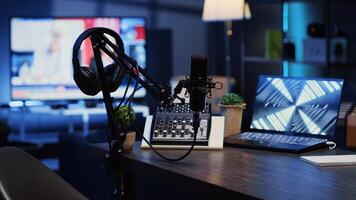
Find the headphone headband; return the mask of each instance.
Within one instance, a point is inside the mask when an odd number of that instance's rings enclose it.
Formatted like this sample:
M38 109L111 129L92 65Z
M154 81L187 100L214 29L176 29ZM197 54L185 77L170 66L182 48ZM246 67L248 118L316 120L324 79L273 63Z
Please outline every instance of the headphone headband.
M82 42L93 35L97 33L102 34L107 34L111 36L115 39L116 43L116 44L123 53L124 51L124 45L122 40L118 34L114 31L110 29L102 27L97 27L93 28L90 28L85 31L82 33L80 35L75 42L73 46L72 60L74 71L75 72L79 70L80 70L79 52Z

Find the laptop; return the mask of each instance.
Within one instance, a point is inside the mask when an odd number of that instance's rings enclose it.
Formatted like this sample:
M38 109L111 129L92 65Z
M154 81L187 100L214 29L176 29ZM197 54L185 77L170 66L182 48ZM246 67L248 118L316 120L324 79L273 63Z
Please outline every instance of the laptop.
M333 141L335 133L339 110L343 84L343 80L339 79L317 78L296 78L269 76L261 75L258 81L254 103L254 109L249 131L225 138L224 145L242 147L298 153L313 149L327 145L327 141Z

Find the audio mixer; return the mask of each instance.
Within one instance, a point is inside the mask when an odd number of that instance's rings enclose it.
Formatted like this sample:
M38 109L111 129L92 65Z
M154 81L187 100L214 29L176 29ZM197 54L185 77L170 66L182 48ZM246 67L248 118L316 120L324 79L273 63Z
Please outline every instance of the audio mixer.
M151 132L152 132L150 140L153 145L190 145L194 138L194 133L192 123L193 113L190 109L190 105L186 103L176 103L170 107L158 106L156 112L154 116L152 128ZM199 145L207 146L208 144L210 130L211 110L210 104L206 104L205 109L201 113L201 120L196 139L196 144Z

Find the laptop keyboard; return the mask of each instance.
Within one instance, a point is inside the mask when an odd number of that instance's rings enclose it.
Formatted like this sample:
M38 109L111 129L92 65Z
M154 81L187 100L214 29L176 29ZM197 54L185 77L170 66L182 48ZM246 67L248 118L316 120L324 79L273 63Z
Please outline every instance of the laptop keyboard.
M307 137L295 136L276 134L263 133L253 132L243 132L245 133L238 134L237 137L238 139L249 140L257 141L272 142L276 143L293 144L301 145L310 146L326 142L328 140L324 139L314 138Z

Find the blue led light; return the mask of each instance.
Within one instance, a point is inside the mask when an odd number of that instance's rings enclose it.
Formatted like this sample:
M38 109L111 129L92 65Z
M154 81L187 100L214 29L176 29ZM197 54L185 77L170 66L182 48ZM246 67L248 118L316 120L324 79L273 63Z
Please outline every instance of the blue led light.
M284 77L288 77L289 75L289 65L288 61L283 61L283 75Z
M287 2L284 2L283 5L283 30L284 32L288 32L288 28L289 24L288 22L289 16L289 12L288 7L289 7Z

